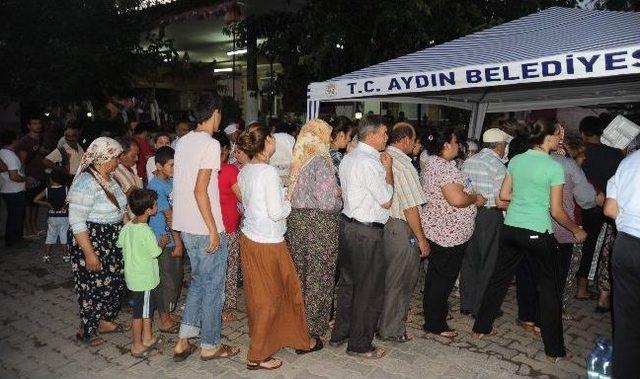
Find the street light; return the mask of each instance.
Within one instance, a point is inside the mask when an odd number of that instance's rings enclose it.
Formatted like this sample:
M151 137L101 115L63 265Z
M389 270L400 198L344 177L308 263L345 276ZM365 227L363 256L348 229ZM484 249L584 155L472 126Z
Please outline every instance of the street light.
M226 53L229 57L230 56L244 54L248 53L247 52L247 49L241 49L237 50L229 51Z
M231 68L216 68L215 70L214 68L214 73L231 72L234 70Z

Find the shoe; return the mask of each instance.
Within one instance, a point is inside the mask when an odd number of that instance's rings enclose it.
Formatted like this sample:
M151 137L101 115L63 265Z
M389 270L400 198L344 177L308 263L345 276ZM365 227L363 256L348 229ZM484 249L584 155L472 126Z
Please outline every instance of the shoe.
M315 341L316 343L313 348L312 348L308 350L303 350L297 349L295 350L296 354L301 355L322 350L324 346L323 342L322 341L319 337L315 337Z

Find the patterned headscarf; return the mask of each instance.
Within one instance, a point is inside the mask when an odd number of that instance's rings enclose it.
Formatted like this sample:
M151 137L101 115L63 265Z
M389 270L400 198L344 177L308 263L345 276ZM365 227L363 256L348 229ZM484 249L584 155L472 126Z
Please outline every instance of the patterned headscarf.
M287 198L291 200L296 182L302 169L316 156L324 156L330 160L330 153L331 133L332 129L330 125L319 119L312 119L302 126L293 149L292 160L289 179L289 184L287 192Z
M77 173L76 171L76 176L87 169L90 165L104 163L119 156L123 151L122 146L114 139L107 137L99 137L92 142L83 155Z

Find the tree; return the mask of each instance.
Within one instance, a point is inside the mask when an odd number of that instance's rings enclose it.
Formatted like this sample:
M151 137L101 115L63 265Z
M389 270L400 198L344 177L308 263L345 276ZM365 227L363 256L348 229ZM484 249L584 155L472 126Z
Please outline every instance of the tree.
M112 95L127 94L135 77L143 77L164 61L177 57L169 41L164 40L161 33L151 34L147 31L154 29L154 21L147 13L137 10L142 0L60 0L50 1L28 0L5 0L0 7L0 84L3 89L3 93L27 103L66 103L84 100L100 100Z

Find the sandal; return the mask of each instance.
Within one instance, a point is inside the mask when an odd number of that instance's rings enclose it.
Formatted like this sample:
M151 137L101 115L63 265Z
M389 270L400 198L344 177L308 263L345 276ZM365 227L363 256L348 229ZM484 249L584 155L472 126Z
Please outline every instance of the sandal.
M546 359L550 361L552 363L557 363L561 361L569 361L573 358L573 354L569 351L568 350L565 352L565 356L561 357L554 357L547 355L546 354Z
M296 354L301 355L322 350L324 346L324 345L322 341L319 337L315 337L315 343L314 347L313 347L308 350L295 349Z
M178 323L174 323L168 328L164 328L166 329L160 328L158 329L160 332L170 334L178 334L180 328L180 324Z
M92 337L94 338L86 339L84 338L81 333L77 333L75 337L77 341L82 343L90 347L96 347L106 343L106 340L100 337L96 336Z
M375 347L372 351L361 353L351 351L347 349L346 351L347 355L365 359L370 359L372 360L379 359L385 356L386 352L383 350Z
M228 358L232 357L236 355L240 352L240 348L222 344L216 351L214 354L207 356L200 355L200 360L205 361L217 359Z
M378 333L377 338L383 341L390 342L403 343L411 341L413 338L413 336L408 335L405 331L404 335L396 337L385 337L379 334Z
M130 353L133 358L141 359L146 358L149 356L151 350L153 345L151 346L146 347L141 351L136 353L132 352Z
M130 328L126 327L119 323L113 323L117 326L112 330L106 331L102 331L98 330L98 333L101 334L123 333L130 330Z
M262 370L260 369L269 370L273 370L277 369L281 367L283 363L281 360L273 358L274 357L270 357L262 361L257 362L253 362L249 361L247 364L247 369L252 370ZM269 362L279 362L274 366L268 366L264 365L264 364Z
M157 336L151 344L147 346L148 345L145 345L147 349L151 350L155 348L161 343L162 343L162 338L158 336Z
M196 346L189 343L188 342L188 347L183 351L179 353L178 353L174 351L173 360L175 362L181 362L187 359L191 354L197 350Z

